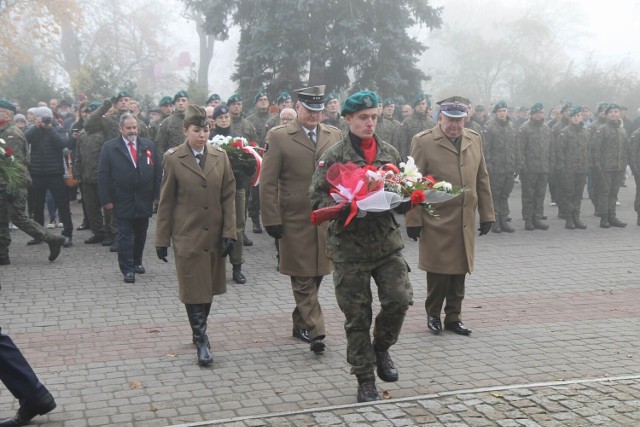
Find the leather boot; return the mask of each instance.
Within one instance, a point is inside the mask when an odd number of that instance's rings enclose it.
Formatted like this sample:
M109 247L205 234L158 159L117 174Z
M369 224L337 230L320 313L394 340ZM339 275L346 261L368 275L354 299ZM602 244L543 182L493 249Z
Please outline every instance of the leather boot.
M375 377L373 373L366 374L357 375L358 385L357 402L367 402L380 400L380 397L377 391L375 383Z
M534 230L535 228L531 219L525 219L525 230L530 231Z
M246 278L243 274L241 270L241 264L233 264L233 268L232 277L233 281L238 284L242 284L246 283Z
M386 382L394 382L398 380L398 372L393 362L387 349L383 349L374 343L373 346L376 357L377 373L379 378Z
M569 213L568 213L566 214L565 215L565 228L568 229L572 230L576 228L576 227L573 216Z
M491 229L492 232L495 233L500 233L502 232L501 223L499 220L500 216L496 215L496 220L493 225Z
M614 214L609 216L609 222L610 226L621 228L623 228L627 226L627 223L620 221Z
M251 217L253 225L252 229L253 233L259 234L263 232L260 222L260 217L258 216L253 216L255 217Z
M243 246L253 246L253 242L249 239L245 233L243 231Z
M574 211L576 212L573 212L573 218L576 229L586 229L587 227L585 224L580 221L580 215L578 211Z
M610 226L609 221L606 215L601 215L600 224L600 228L609 228Z
M533 225L535 229L543 230L547 230L549 227L548 225L541 222L541 220L535 217L533 219Z
M206 334L207 322L206 310L207 310L206 304L185 304L190 324L197 349L197 354L198 364L201 366L206 366L213 363L213 359L209 349L209 342Z
M512 233L516 230L508 224L507 217L504 215L500 215L502 216L499 216L498 222L500 222L501 230L504 232L508 233Z

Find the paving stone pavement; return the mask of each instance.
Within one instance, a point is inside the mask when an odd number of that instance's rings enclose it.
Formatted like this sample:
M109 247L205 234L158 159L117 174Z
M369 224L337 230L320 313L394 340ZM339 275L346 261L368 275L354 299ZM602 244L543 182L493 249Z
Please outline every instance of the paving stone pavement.
M19 231L12 231L11 266L0 266L0 326L14 339L58 402L58 410L33 422L49 426L149 426L186 425L277 426L352 425L525 426L640 425L639 313L640 291L639 235L633 204L635 189L632 177L620 193L619 217L630 224L626 229L600 229L589 199L583 200L583 217L588 230L565 230L555 208L545 204L551 230L526 232L520 216L519 184L510 198L515 234L491 234L477 239L475 271L468 278L463 313L465 324L474 330L470 338L447 333L435 337L427 332L423 305L426 294L425 273L417 269L417 243L407 239L404 254L412 269L410 276L414 289L414 304L409 310L399 342L390 350L401 376L397 383L378 382L378 389L388 398L375 404L355 404L356 383L346 362L343 318L334 297L331 277L325 278L319 294L326 320L328 351L315 356L304 343L291 338L291 312L294 306L288 278L277 273L273 241L265 234L247 233L255 244L245 250L247 285L233 284L228 266L228 293L215 298L208 327L215 361L212 368L198 368L185 311L178 300L174 264L157 261L153 249L153 219L144 263L147 270L133 285L123 284L115 254L100 246L82 244L90 232L75 232L73 244L53 263L46 262L47 246L25 246L29 237ZM0 387L0 417L12 415L18 407L14 397ZM71 207L76 225L81 221L79 204Z

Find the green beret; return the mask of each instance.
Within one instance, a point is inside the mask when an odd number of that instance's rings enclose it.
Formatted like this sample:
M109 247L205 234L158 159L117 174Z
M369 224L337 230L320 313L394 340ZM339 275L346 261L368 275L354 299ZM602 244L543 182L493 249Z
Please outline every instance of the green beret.
M564 113L566 111L571 109L573 105L572 104L571 102L566 102L568 103L563 104L561 108L560 113Z
M413 106L414 107L423 100L426 101L428 107L432 106L431 105L431 102L427 94L421 93L414 97Z
M289 93L285 91L284 91L280 93L276 99L276 104L281 104L279 103L285 102L291 100L291 97Z
M217 101L221 100L220 94L214 93L207 99L206 104L208 104L213 101Z
M188 128L191 124L199 127L207 127L209 124L207 117L206 112L202 107L196 105L190 104L187 108L183 122L184 128Z
M605 114L608 114L610 110L616 109L620 110L621 108L618 104L614 103L609 103L605 110Z
M97 101L95 101L89 104L85 107L85 111L90 113L94 111L100 107L101 103Z
M17 110L14 104L8 100L4 99L0 99L0 108L10 110L14 113L16 113Z
M377 107L378 97L376 93L369 91L360 91L348 97L343 104L341 114L343 116L363 110Z
M327 94L324 99L324 103L325 105L330 101L334 99L339 99L338 93L332 92L328 94Z
M159 106L163 106L172 104L173 102L172 98L169 96L165 96L164 98L163 96L159 102Z
M263 91L258 91L254 98L254 106L258 102L260 98L268 96L267 95L267 93Z
M505 108L507 108L507 104L506 101L502 100L500 100L495 104L493 108L492 113L496 113L499 110Z
M539 103L535 103L530 109L530 114L533 114L542 111L544 108L543 104L538 102Z
M570 111L569 116L572 117L576 115L581 114L582 110L582 107L578 105L575 105Z
M605 102L602 102L598 104L597 109L597 114L598 114L606 110L609 104Z
M229 97L226 103L228 105L230 105L237 102L242 102L242 99L240 95L241 94L235 93Z
M388 99L384 99L383 103L383 107L385 107L391 105L395 105L394 99L392 98L386 98Z
M123 90L123 91L118 92L118 93L115 98L116 98L116 102L120 100L121 98L130 97L129 93L128 92Z
M183 98L183 97L188 99L189 98L188 93L184 90L180 90L174 95L173 102L174 104L179 98Z

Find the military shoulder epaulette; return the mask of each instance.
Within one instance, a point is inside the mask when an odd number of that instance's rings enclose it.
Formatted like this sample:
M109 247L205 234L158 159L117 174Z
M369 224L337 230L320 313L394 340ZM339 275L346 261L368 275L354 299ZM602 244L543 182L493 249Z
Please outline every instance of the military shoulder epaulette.
M480 136L480 134L474 130L470 128L466 128L467 131L478 136Z
M170 148L167 151L167 153L172 154L175 152L176 152L176 148L174 147Z
M333 125L326 123L323 124L328 128L333 129L340 131L341 131L340 128L337 127Z
M214 146L214 147L217 151L224 152L224 151L221 147L217 146Z
M415 135L416 136L422 136L432 133L433 129L434 128L430 129L429 129L422 131Z

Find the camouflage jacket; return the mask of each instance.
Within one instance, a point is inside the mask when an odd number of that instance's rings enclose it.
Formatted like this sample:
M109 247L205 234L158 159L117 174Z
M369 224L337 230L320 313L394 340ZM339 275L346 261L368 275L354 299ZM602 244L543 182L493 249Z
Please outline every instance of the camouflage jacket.
M559 149L557 141L560 133L563 129L570 125L570 119L561 118L561 120L557 121L551 129L552 131L552 140L551 149L552 163L555 171L560 171L561 167L560 163L556 160L559 158L559 153L557 153L558 148Z
M626 132L622 126L622 121L619 120L614 123L609 121L597 128L594 135L593 158L593 166L597 169L609 172L625 170L627 163L627 136Z
M4 140L6 144L5 149L7 146L12 148L15 161L17 161L24 166L23 171L23 176L25 188L30 182L30 176L27 168L29 161L29 156L28 145L24 134L17 126L12 123L8 123L4 128L0 129L0 138ZM4 179L0 178L0 189L4 190L7 184Z
M628 162L631 168L634 169L634 176L636 173L640 173L640 127L631 135L629 142L629 149Z
M236 135L240 135L245 138L249 142L254 142L258 143L259 139L257 134L256 129L253 124L246 119L245 120L241 114L239 117L235 118L232 115L231 128L231 133Z
M102 105L94 111L84 123L84 130L89 134L98 132L102 132L106 141L120 136L119 125L120 118L125 112L116 112L115 114L105 115L110 108L110 106ZM148 137L148 133L146 125L141 120L137 119L138 125L138 136L146 138Z
M392 119L387 119L382 115L378 117L376 128L376 133L381 140L390 144L396 148L398 148L394 140L397 128L402 124Z
M263 111L257 111L253 114L247 117L246 120L251 123L254 127L257 136L257 140L253 140L261 147L264 146L266 134L268 130L267 125L272 115L269 114L267 110Z
M436 124L432 118L423 113L415 112L405 120L397 130L397 135L394 140L403 159L406 159L409 154L410 156L411 142L414 136L422 131L430 129L436 126Z
M348 135L349 131L349 125L347 121L342 117L338 114L337 119L334 120L328 117L322 122L322 123L333 126L337 128L341 131L343 136L345 137Z
M519 146L517 142L518 131L509 118L504 121L493 119L487 122L482 133L483 137L483 147L486 164L489 174L502 173L517 173L520 159Z
M527 120L521 127L518 132L518 143L521 156L521 160L519 169L521 173L549 173L551 170L551 138L552 140L551 129L542 121L538 122L531 120Z
M404 246L398 224L391 211L377 213L367 213L362 217L354 217L346 228L337 219L330 222L327 235L327 255L335 262L374 262L401 250ZM318 162L318 166L312 178L310 189L311 202L314 209L336 205L330 196L329 191L332 187L326 180L327 169L333 164L351 162L361 167L366 165L363 155L348 136L340 142L325 151ZM397 166L402 160L397 150L391 145L381 141L376 137L378 152L372 165L377 168L385 164L393 164Z
M159 126L156 135L156 139L155 139L158 151L160 154L164 154L169 149L183 144L185 140L184 130L184 112L175 111L172 115L162 121Z
M169 116L162 114L163 115L149 124L148 129L149 139L153 140L154 141L156 140L157 134L159 127L163 120L164 120L169 117Z
M74 160L74 177L77 179L89 184L97 184L97 174L99 159L103 144L106 140L102 132L95 132L88 135L83 128L80 134L76 148Z
M590 162L588 134L582 123L576 125L571 123L560 131L556 139L556 169L562 173L588 173Z

